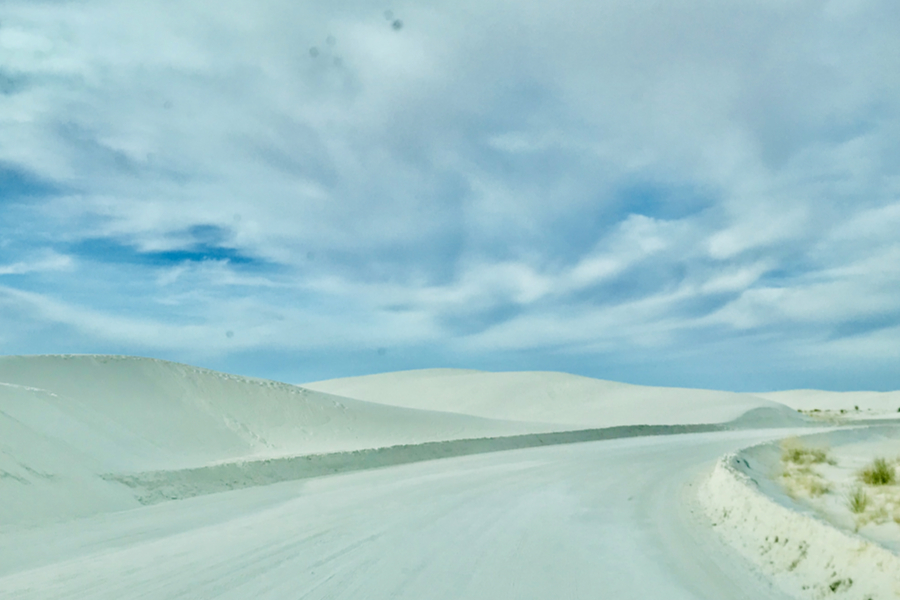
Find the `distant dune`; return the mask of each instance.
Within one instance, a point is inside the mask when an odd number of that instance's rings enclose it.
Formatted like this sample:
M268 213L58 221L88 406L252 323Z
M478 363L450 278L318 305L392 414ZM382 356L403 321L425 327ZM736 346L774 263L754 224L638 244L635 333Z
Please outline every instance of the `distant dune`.
M900 417L900 391L881 392L867 391L856 391L840 392L816 390L790 390L758 394L759 396L785 405L795 409L799 409L808 412L817 411L841 414L842 410L844 419L892 419Z
M709 390L640 386L595 379L557 372L487 372L446 369L427 369L323 381L303 384L305 388L392 406L443 411L497 419L507 419L551 423L564 427L589 428L641 424L688 424L729 422L755 409L768 409L784 414L784 406L778 402L753 395Z

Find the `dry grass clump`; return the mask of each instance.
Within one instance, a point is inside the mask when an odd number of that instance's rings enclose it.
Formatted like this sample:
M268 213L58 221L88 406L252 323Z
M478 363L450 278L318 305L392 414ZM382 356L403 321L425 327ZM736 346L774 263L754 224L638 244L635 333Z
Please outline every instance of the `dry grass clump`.
M853 488L849 494L847 499L850 510L856 514L860 514L865 511L869 504L869 497L864 488L858 486Z
M825 465L837 465L826 447L806 447L798 438L790 438L781 443L781 467L780 480L787 494L796 499L801 498L811 499L830 493L837 496L851 512L857 528L870 524L881 525L892 522L900 524L900 455L896 459L879 457L875 458L866 466L855 473L855 481L846 488L844 483L830 481L825 475L833 476L841 471L829 470Z
M812 466L825 463L834 464L834 461L829 458L827 450L820 448L812 448L803 446L795 437L782 442L782 470L781 477L786 490L790 496L795 497L805 495L814 497L823 495L831 490L831 485Z
M792 447L784 448L783 460L797 464L815 464L828 462L827 451L816 448Z
M789 496L796 498L801 496L818 497L831 491L833 486L819 474L807 467L801 467L796 469L785 469L781 476L784 487Z
M878 457L857 473L858 484L848 498L848 506L850 510L858 515L857 522L859 526L868 523L882 524L892 520L900 525L900 488L896 485L898 481L896 465L900 465L900 458L894 460Z
M885 458L880 457L875 459L872 464L860 471L859 478L865 483L871 485L893 485L896 481L896 476L894 464L888 462Z
M799 465L805 465L826 463L833 464L835 463L829 458L827 449L821 448L806 447L800 441L795 438L790 438L782 442L782 461Z

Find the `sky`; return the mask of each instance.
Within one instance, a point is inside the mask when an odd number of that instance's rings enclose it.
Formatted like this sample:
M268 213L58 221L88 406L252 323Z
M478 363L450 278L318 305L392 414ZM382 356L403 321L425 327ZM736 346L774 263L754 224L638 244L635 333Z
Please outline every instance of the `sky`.
M297 383L328 378L426 367L561 371L640 384L759 391L794 388L892 390L900 387L900 4L893 0L722 2L718 0L422 0L389 3L366 0L5 0L0 6L0 354L107 353L147 356Z

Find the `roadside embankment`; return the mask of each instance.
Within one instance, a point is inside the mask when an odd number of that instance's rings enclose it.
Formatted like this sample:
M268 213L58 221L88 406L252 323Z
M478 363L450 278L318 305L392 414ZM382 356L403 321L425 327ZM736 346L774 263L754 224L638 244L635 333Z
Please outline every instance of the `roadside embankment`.
M900 598L900 556L889 549L850 530L839 528L801 499L791 497L777 480L782 450L778 442L770 442L727 455L718 461L711 475L699 489L699 499L712 523L726 541L757 566L787 592L801 598L841 598L865 600ZM801 438L811 445L857 444L869 436L890 437L875 428L858 428L818 434Z

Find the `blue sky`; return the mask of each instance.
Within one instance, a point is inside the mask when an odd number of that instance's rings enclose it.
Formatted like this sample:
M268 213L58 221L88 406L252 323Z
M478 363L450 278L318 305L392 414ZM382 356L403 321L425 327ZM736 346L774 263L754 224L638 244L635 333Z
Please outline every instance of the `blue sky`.
M6 0L0 8L0 353L122 353L156 357L293 382L403 369L443 366L506 370L557 370L636 383L759 391L800 387L883 390L900 388L900 32L900 4L887 0L728 3L693 0L644 4L630 0L346 2L309 1Z

